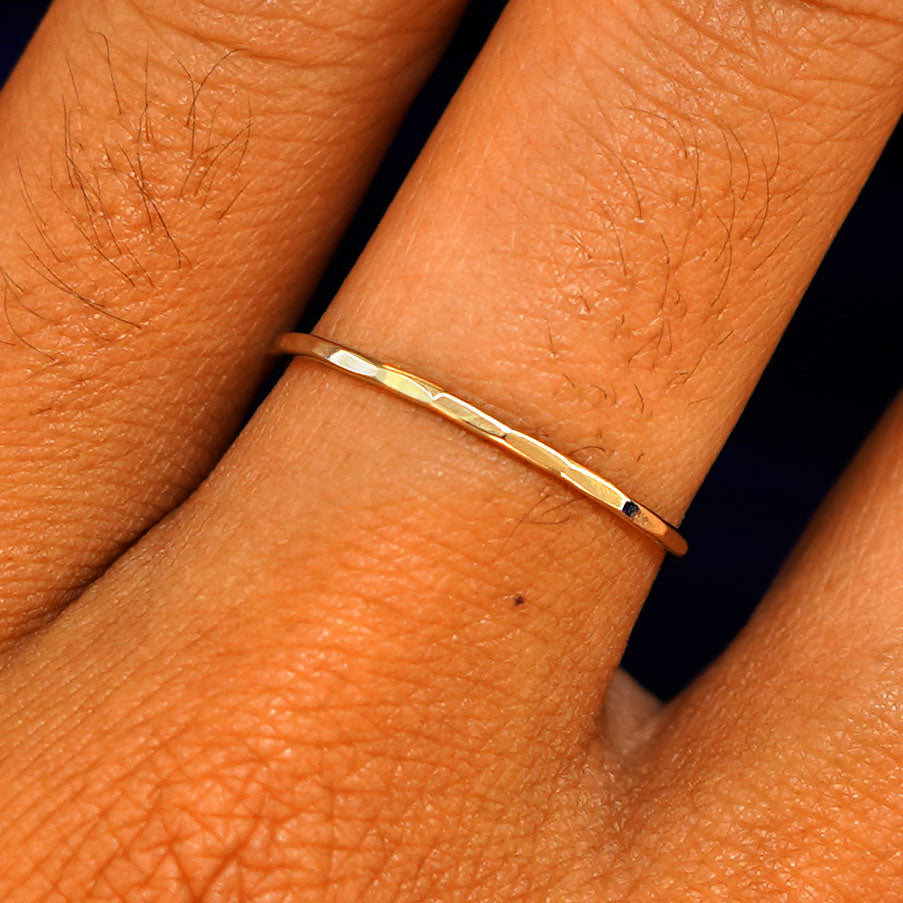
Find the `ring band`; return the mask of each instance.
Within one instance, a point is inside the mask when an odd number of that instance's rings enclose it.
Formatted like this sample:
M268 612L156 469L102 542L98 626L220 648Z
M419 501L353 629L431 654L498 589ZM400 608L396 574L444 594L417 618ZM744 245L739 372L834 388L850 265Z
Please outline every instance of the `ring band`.
M286 333L277 339L275 353L300 356L324 363L382 388L435 412L473 433L503 448L536 467L559 478L589 498L603 505L676 556L685 555L688 544L676 529L644 505L624 493L599 475L534 438L509 427L493 417L435 384L394 366L374 360L355 350L312 334Z

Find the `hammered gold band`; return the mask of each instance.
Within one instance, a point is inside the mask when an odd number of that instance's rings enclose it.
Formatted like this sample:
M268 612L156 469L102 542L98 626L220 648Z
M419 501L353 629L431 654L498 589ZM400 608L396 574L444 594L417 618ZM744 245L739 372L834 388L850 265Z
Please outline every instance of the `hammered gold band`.
M436 413L512 453L536 467L559 478L586 496L604 506L657 542L673 555L682 556L687 552L687 543L676 529L649 509L594 472L532 437L509 427L495 418L435 384L394 366L374 360L359 352L332 341L311 334L286 333L277 340L274 352L308 358L324 363L403 397Z

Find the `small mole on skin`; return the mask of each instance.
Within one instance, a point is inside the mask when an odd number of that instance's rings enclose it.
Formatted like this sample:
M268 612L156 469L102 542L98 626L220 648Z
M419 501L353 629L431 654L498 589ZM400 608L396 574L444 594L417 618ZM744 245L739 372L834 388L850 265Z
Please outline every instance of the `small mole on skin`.
M515 606L521 606L525 604L525 600L523 596L519 595L516 595L513 600Z

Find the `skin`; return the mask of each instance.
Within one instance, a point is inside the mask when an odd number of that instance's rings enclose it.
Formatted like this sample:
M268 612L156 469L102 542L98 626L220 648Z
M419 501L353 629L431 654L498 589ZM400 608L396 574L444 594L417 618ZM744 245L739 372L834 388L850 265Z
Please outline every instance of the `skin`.
M6 222L0 236L0 282L7 329L0 359L0 597L2 601L0 885L2 900L343 901L898 901L903 895L903 698L903 399L896 400L817 517L750 624L713 668L664 708L616 668L632 624L662 558L656 546L567 489L427 413L310 362L296 362L224 455L276 335L294 320L408 100L437 56L460 8L453 2L378 0L267 3L58 0L0 98L0 187ZM428 377L590 465L678 523L903 108L903 19L889 0L817 3L513 0L369 245L316 330Z

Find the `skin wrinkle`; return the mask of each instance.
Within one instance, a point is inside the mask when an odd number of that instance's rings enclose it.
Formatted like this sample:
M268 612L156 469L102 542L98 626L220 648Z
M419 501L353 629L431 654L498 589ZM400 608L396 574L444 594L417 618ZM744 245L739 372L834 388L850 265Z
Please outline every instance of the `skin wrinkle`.
M551 823L542 837L529 818L538 818L541 829L546 827L550 801L577 817L585 811L554 799L553 792L567 786L559 781L550 794L542 772L531 772L527 762L536 762L537 750L544 744L559 742L558 773L568 759L569 745L559 739L567 730L567 717L554 709L580 705L575 697L593 692L585 688L601 682L598 672L585 659L597 657L599 648L580 647L574 641L578 631L562 629L555 634L544 633L534 627L544 611L561 623L571 616L564 606L556 612L554 594L560 591L563 599L586 599L578 585L581 579L590 582L585 572L562 556L563 580L534 595L530 586L528 609L511 616L520 619L515 628L508 616L507 591L483 600L492 606L501 599L506 604L487 612L474 605L473 620L485 616L494 631L510 631L495 658L491 642L485 642L485 634L467 634L469 625L455 618L457 600L450 591L471 578L464 567L470 552L465 538L470 524L467 506L461 506L457 527L461 536L445 535L434 541L428 533L417 534L417 513L411 513L411 523L402 523L398 532L391 525L380 525L378 504L369 513L376 516L356 526L359 529L340 532L343 543L357 544L351 555L343 548L342 557L331 557L340 518L331 522L325 516L324 535L309 546L287 543L295 548L280 547L281 560L250 555L232 570L231 548L211 569L212 581L194 609L177 607L196 600L184 574L173 575L167 568L174 562L187 573L197 572L197 561L190 560L190 553L204 550L205 531L175 535L180 547L152 561L153 574L134 568L131 576L145 583L129 583L128 563L117 572L120 579L125 572L126 585L106 581L106 590L99 588L80 610L74 608L69 619L31 645L37 666L53 663L57 653L51 643L70 642L70 655L62 658L77 661L75 684L64 695L57 689L45 696L41 683L23 668L27 691L3 708L11 723L30 701L41 712L49 712L64 723L76 699L85 710L78 730L68 727L61 744L59 733L49 730L39 741L62 748L80 746L81 765L76 760L69 767L83 769L83 778L93 769L94 786L108 782L103 789L108 795L119 790L118 805L121 806L109 824L99 828L127 849L103 878L125 896L127 890L152 895L161 889L173 868L185 887L205 877L218 856L236 863L237 880L248 879L244 891L250 898L263 897L262 874L254 871L254 856L273 852L264 837L256 850L245 849L243 858L235 856L235 848L222 836L230 829L240 836L245 814L227 805L230 796L247 801L252 786L256 733L272 727L302 753L293 767L283 766L277 749L262 749L259 758L274 764L274 773L262 775L259 789L273 804L290 805L292 791L308 784L310 795L299 808L297 829L303 843L309 828L311 856L301 865L318 862L319 853L329 858L319 895L352 896L348 872L366 873L368 865L364 857L357 858L335 840L341 831L352 832L360 827L360 803L351 793L342 794L348 774L361 780L368 792L366 805L377 812L368 825L366 837L381 845L380 854L393 847L401 851L407 844L392 841L412 839L425 824L432 843L425 843L407 863L413 866L414 880L422 879L421 894L425 901L437 899L437 890L460 882L466 895L468 882L474 898L480 893L479 878L487 878L487 897L495 893L503 898L513 885L517 894L522 873L528 875L523 897L527 897L531 888L547 877L551 885L557 866L563 876L579 857L580 845L572 843L576 831L556 833ZM683 256L678 254L678 241L684 233L649 227L649 235L631 236L637 242L646 242L635 250L639 255L654 251L647 273L641 274L649 280L649 309L664 309L670 284L674 294L673 304L686 316L689 309L671 273ZM550 323L548 317L536 316L531 341L562 377L561 387L570 388L578 371L570 365L580 346L562 325L563 317ZM739 154L717 129L712 129L714 162L706 160L702 189L708 188L704 180L714 172L729 175L730 198L723 190L715 211L729 224L728 209L735 209L737 197L745 184ZM58 822L55 812L29 851L47 856L46 868L53 879L54 835L61 835L64 855L66 844L85 827L78 824L74 832L67 830L80 817L90 822L90 805L98 801L89 791ZM520 704L512 720L510 698L497 703L493 713L484 708L469 720L455 716L455 705L470 706L490 689L479 686L489 667L491 679L498 680L501 669L498 656L507 655L504 673L511 674L512 693ZM338 675L334 683L327 678L326 669L317 667L316 650L322 651L322 637L306 633L297 622L309 616L319 597L323 609L323 635L332 630L336 636L327 638L334 644L332 648L340 654L342 638L352 647L344 661L333 661L331 677ZM512 731L511 722L532 708L529 694L520 688L540 669L545 686L534 717L521 731L521 744L498 743L498 748L487 748L496 733ZM148 707L151 727L131 732L127 723L110 732L109 725L123 712L117 705L102 708L92 690L115 686L120 704L136 706L130 717L143 717ZM28 749L12 754L17 757L18 779L32 785L25 792L41 797L36 789L42 779L49 783L63 780L49 751L35 769L36 774L27 774ZM271 578L263 569L281 571L294 554L304 558L303 568L287 576L273 598L258 594L241 597L242 589L256 579L264 583ZM427 628L431 619L446 617L447 634L458 629L464 636L459 644L448 643L448 655L441 656L429 641L432 635ZM622 381L624 405L657 405L640 380L642 372L637 366L629 378ZM621 838L606 844L622 863L654 862L656 849L629 846ZM215 616L218 627L206 637L207 652L199 658L184 649L189 645L182 637L199 623L209 625ZM156 870L149 873L146 862L138 861L132 851L143 847L140 824L159 819L156 825L149 825L143 840L149 840L154 856L162 856ZM577 647L585 681L576 682L566 698L560 688L567 687L568 651ZM159 681L161 673L176 674L176 682L184 681L184 697L177 687L158 686L156 705L146 706L148 682ZM380 874L391 859L374 856L371 876L375 870L382 883L375 884L374 896L389 897L385 890L393 877ZM245 523L238 539L251 544L269 526L257 518ZM598 881L588 885L586 899L598 899L605 882L611 879L597 857L590 864L599 869ZM422 560L407 560L402 536L409 525L416 544L423 545ZM349 604L361 582L354 567L371 574L368 589L374 598L365 598L356 606ZM289 655L299 647L306 649L302 660L288 661L284 670L272 664L280 648ZM198 724L185 700L204 701L210 722ZM490 761L489 774L470 785L465 781L468 769ZM366 559L366 539L386 540L380 552L382 560ZM143 759L153 742L153 732L161 736L159 759L148 765ZM429 563L451 561L444 586L436 586L436 570ZM492 521L485 514L486 497L473 507L473 526ZM547 899L583 899L568 897L565 880L552 891L534 896ZM142 808L141 794L150 786L157 808L149 813ZM300 854L289 835L280 836L280 847L288 856ZM305 584L301 593L291 578L315 572L313 587ZM397 806L407 820L404 834L393 825L393 807ZM372 658L355 666L353 652L372 646ZM526 789L526 824L518 824L520 793ZM605 623L619 618L630 621L629 611L605 611ZM611 819L599 818L586 832L600 835ZM374 772L358 773L355 769L369 756L376 763ZM79 634L79 619L91 618L93 604L94 629ZM360 636L369 626L362 613L377 614L371 636ZM424 781L445 765L438 789ZM725 238L713 224L713 256ZM397 692L398 711L393 711L394 701L382 706L387 690ZM477 565L484 565L494 549L479 548ZM452 692L456 683L470 682L470 695ZM580 236L580 253L592 253L592 228L589 244ZM338 456L331 456L326 471L339 474ZM348 721L369 700L372 708L357 720ZM652 192L647 211L653 220L658 197ZM511 641L526 636L534 641L532 650ZM183 719L175 732L177 740L165 740L175 720ZM326 820L313 828L304 821L311 814ZM701 204L708 199L708 191L695 191L692 197ZM686 867L678 857L671 875L680 881L681 866ZM20 807L25 824L35 817L27 806ZM442 875L446 860L464 863ZM399 447L406 442L403 430L398 430L393 440ZM589 559L589 551L572 547L570 554ZM8 820L13 841L19 828L13 816ZM630 341L630 325L626 320L622 323L625 344ZM295 868L299 878L295 888L304 885L305 868ZM685 187L688 193L693 178L692 168L687 167ZM275 451L275 463L281 465L278 442L267 443ZM626 160L640 184L643 174L636 172L636 161ZM678 835L689 827L678 819L673 834ZM487 568L487 585L502 571ZM131 747L138 762L121 762ZM233 656L236 649L246 649L245 663ZM134 777L117 782L117 768ZM94 850L90 842L83 847L88 863ZM625 597L609 585L605 589L615 599ZM416 492L408 494L412 507L421 501ZM387 650L378 643L402 638ZM340 577L351 558L347 584ZM73 896L79 891L60 887L60 894ZM123 825L137 833L137 842L124 832ZM463 657L465 674L453 673ZM443 679L437 679L436 668L448 668ZM480 824L480 812L489 813L488 824ZM449 793L443 796L441 781L448 780ZM660 341L665 346L661 323L656 324ZM606 257L617 268L615 250ZM91 637L103 636L104 643L90 643ZM461 844L460 834L477 839ZM485 722L474 730L473 721L481 717ZM74 886L79 881L77 872L68 878ZM344 622L335 615L344 604ZM119 635L112 623L119 612ZM324 764L329 775L318 783ZM521 835L525 832L531 844L521 844ZM474 849L486 837L486 850ZM467 757L477 749L485 758ZM596 810L602 817L608 815L601 804ZM311 714L310 730L302 714ZM411 474L398 482L407 487ZM647 393L635 401L633 391ZM610 437L614 448L622 437ZM503 880L490 883L498 871ZM108 657L123 658L112 666ZM234 687L245 683L252 692ZM485 648L472 641L484 638ZM267 474L259 478L265 490ZM379 586L379 571L387 575ZM565 531L545 530L548 536ZM538 784L543 792L529 793ZM406 572L414 576L406 586ZM505 833L515 841L506 845ZM535 884L531 885L529 874L535 873ZM281 536L273 532L276 547ZM708 801L695 796L702 807ZM286 872L299 862L286 864ZM524 543L530 554L536 549ZM272 502L289 495L273 496ZM418 812L417 802L426 801ZM383 679L373 681L375 672ZM343 872L334 871L338 862ZM672 787L683 786L678 779ZM737 128L746 140L746 131ZM461 463L469 465L465 454ZM103 842L103 836L90 839ZM238 816L230 827L229 819ZM597 840L602 847L607 839Z
M61 304L65 296L120 326L141 330L143 320L121 311L144 307L149 292L156 288L155 277L194 266L184 247L191 239L177 236L197 229L188 223L199 216L221 221L230 212L249 183L240 176L252 137L251 100L222 95L215 83L216 76L240 51L235 49L220 56L196 77L178 60L189 87L182 118L172 116L168 102L155 95L151 77L149 51L145 54L136 107L116 79L115 52L103 32L90 32L101 37L102 61L109 73L108 101L116 111L107 135L86 134L81 128L82 97L70 65L71 95L61 97L64 178L59 179L60 159L51 159L49 167L51 189L59 204L45 214L35 201L29 184L39 176L18 166L19 190L39 245L20 232L21 254L17 267L7 264L1 268L4 319L13 339L53 363L59 353L46 334L72 322L72 304ZM112 341L117 333L83 319L76 324L102 342ZM97 276L87 277L88 266L94 273L105 268L110 276L96 289ZM27 286L9 271L24 268L33 274ZM152 121L161 109L168 124L162 132ZM19 323L23 311L39 322ZM117 135L132 135L125 143Z
M359 77L355 86L348 85L349 92L368 88L373 45L398 41L400 35L430 35L455 20L454 7L446 7L426 13L424 7L412 2L413 13L407 16L397 9L388 17L378 3L373 5L372 14L367 14L368 0L353 0L334 7L325 3L304 8L304 31L322 38L323 54L314 55L308 46L303 57L293 54L294 45L287 46L284 52L276 52L268 35L285 27L290 30L300 20L297 4L281 0L265 5L257 4L250 13L247 3L228 0L195 0L188 4L162 6L142 0L128 0L128 4L153 30L178 33L207 47L216 46L224 50L234 45L234 27L229 23L239 20L247 37L241 50L248 58L271 67L275 65L292 69L293 77L308 80L312 97L317 93L314 76L335 72L340 69L354 69ZM394 74L399 75L412 57L402 56L383 61L379 76L373 75L375 84ZM342 43L342 53L336 54L330 47L338 38ZM323 101L333 100L339 95L329 90L323 94ZM330 112L324 108L323 116Z
M189 860L195 863L194 868L188 868L184 871L183 876L185 880L189 882L187 886L192 886L192 881L196 882L198 878L197 859ZM133 838L125 842L123 849L126 853L128 849L134 846L135 840L134 835ZM334 848L332 844L326 842L325 846L328 851L332 852ZM372 830L377 831L380 826L375 820L372 826ZM329 880L330 874L324 875L324 882ZM241 792L240 796L246 798L247 794ZM143 867L139 865L139 871L144 871ZM177 848L172 852L178 854ZM220 781L222 778L218 776L217 780Z
M705 224L707 216L719 224L724 236L713 258L722 271L708 301L711 314L694 304L696 316L719 318L725 306L738 242L756 242L769 216L773 181L780 167L781 149L775 118L769 109L763 115L774 135L774 156L767 164L764 159L754 181L764 184L764 200L756 211L743 204L742 223L740 207L754 183L753 165L738 128L730 123L720 123L709 115L694 114L689 120L700 146L699 129L716 129L724 149L723 155L708 141L710 166L716 159L722 169L709 174L705 183L716 186L714 199L728 205L722 212L713 207L713 189L701 190L699 151L690 163L686 141L676 122L663 114L653 117L666 123L679 142L678 152L692 170L692 186L687 207L696 214L687 224L679 242L680 256L674 260L666 234L658 229L656 235L661 248L661 294L654 315L636 317L636 326L623 333L634 346L627 356L628 366L645 359L648 370L660 368L660 356L670 357L674 351L674 333L670 316L687 311L685 291L678 286L673 291L673 305L669 295L673 275L683 272L687 247L697 224ZM634 204L633 232L646 239L653 230L646 222L644 203L628 157L605 143L600 149L612 162ZM625 249L620 229L615 229L616 241L622 276L627 273L627 258L648 259L649 255L641 251ZM685 383L697 369L701 358L694 365L676 368L675 384ZM588 248L583 231L579 237L578 252L592 259L598 259ZM761 262L775 254L791 232L792 228L775 242ZM575 114L569 121L584 130L594 139L594 130ZM589 313L593 306L586 293L577 292L583 311ZM712 337L716 348L734 332L730 329ZM610 206L606 203L603 209L610 223L618 222ZM601 111L610 131L620 133L610 117ZM641 414L645 406L641 390L634 390ZM696 287L692 275L684 280ZM680 114L681 122L689 121L687 114ZM644 174L644 183L649 185L649 174ZM719 179L724 181L724 189L717 187ZM637 89L640 83L633 81L630 86ZM643 323L649 324L643 337ZM707 275L706 284L714 277ZM649 142L637 141L645 147Z
M722 271L720 281L709 305L716 316L724 306L722 298L731 276L736 243L747 238L753 242L767 219L771 184L780 162L779 143L776 135L775 160L770 169L763 167L759 176L765 183L765 201L763 207L745 214L746 225L743 233L736 236L740 202L748 195L753 178L749 157L734 127L717 127L724 149L724 159L715 155L722 163L725 186L722 196L730 206L723 217L719 212L713 212L725 235L713 258L720 263ZM673 332L670 321L672 315L685 309L681 289L672 290L672 281L685 264L683 255L699 221L699 215L687 226L680 243L681 257L673 259L668 241L663 232L658 231L661 288L655 314L641 319L648 323L645 337L626 358L630 366L651 347L655 350L648 362L649 369L660 368L660 356L666 348L665 358L670 357L673 350ZM697 164L693 167L692 186L687 189L690 196L690 204L697 206L702 202ZM626 272L625 249L618 228L616 232L622 277ZM732 139L742 148L741 155L744 163L739 172L735 169ZM630 179L630 193L634 195L637 214L643 209L635 180ZM578 247L595 261L598 257L587 249L586 231L581 234ZM615 222L608 205L603 205L610 222ZM584 297L584 310L590 311L594 305ZM629 174L629 166L622 158L620 169ZM679 128L672 122L672 131L681 139ZM632 339L638 334L635 328L626 334ZM628 255L635 259L641 255L632 250ZM713 340L717 343L725 339L720 335ZM684 143L682 156L685 160L687 155ZM640 236L645 236L649 229L644 229ZM711 174L707 183L713 183Z
M702 716L690 693L671 706L706 724L695 736L705 736L706 756L675 736L670 748L683 750L673 765L687 783L695 783L699 769L718 768L706 778L707 787L729 787L752 759L765 773L748 786L740 837L745 837L746 848L737 848L736 877L749 867L750 851L769 866L760 880L793 887L796 898L845 900L850 892L841 859L833 863L834 850L844 850L864 867L886 894L900 883L888 883L900 870L886 851L888 837L898 836L903 819L903 798L900 794L899 736L903 725L900 702L900 628L892 612L895 588L887 585L888 561L893 574L893 544L887 539L874 548L874 519L893 525L894 497L886 497L899 458L899 441L883 446L879 459L858 463L859 483L845 489L842 482L783 572L799 582L791 588L781 577L751 623L752 632L769 650L741 648L710 677L709 713ZM683 810L674 810L663 824L660 807L649 808L670 783L670 767L656 768L654 751L642 768L650 784L644 792L635 784L638 820L654 842L666 843L669 826L683 819ZM722 808L706 831L700 825L696 842L717 850L736 815ZM796 777L791 796L786 796L777 775L789 771ZM836 521L839 505L854 504L854 517ZM822 569L801 568L806 555L820 558ZM797 851L776 845L779 838L801 840ZM885 427L887 436L897 440L900 408L895 422ZM771 667L775 661L794 661L791 672ZM825 674L830 674L830 693L824 693ZM784 750L775 749L775 738L784 740ZM866 551L845 556L839 550ZM774 812L780 812L782 821L775 825ZM870 476L877 463L881 476ZM733 675L717 671L732 666ZM673 726L681 723L672 710ZM713 811L700 799L703 811ZM650 880L648 871L637 880Z

